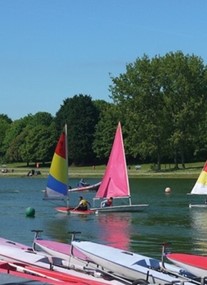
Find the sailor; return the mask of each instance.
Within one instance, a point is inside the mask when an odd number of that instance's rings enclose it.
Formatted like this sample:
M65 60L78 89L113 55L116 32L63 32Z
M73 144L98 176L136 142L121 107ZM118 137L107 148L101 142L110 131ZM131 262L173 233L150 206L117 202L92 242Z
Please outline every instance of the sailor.
M82 196L80 196L80 201L77 207L75 208L74 209L74 210L87 211L88 209L88 205L90 207L91 206L90 202L88 202L85 198L84 200Z
M113 202L113 197L108 198L107 200L105 200L101 203L101 207L108 207L112 206Z
M87 185L87 184L83 178L82 177L78 184L78 187L83 187Z

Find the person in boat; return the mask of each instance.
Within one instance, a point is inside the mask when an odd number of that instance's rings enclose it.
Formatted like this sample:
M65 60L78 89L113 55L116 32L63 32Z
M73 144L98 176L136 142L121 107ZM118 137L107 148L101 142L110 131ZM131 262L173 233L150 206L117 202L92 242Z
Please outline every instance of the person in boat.
M101 203L101 207L109 207L113 205L113 197L108 198L107 200L105 200Z
M74 210L87 211L88 209L88 205L90 207L91 206L90 202L88 202L85 198L84 200L82 196L80 196L80 201L78 205Z
M85 182L85 181L82 177L78 184L78 187L82 187L90 185L89 184Z

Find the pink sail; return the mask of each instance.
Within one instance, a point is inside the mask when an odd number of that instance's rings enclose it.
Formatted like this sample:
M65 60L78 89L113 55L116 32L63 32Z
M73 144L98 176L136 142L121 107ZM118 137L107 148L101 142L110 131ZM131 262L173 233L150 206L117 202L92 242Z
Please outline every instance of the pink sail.
M120 122L119 121L115 136L109 159L103 179L101 184L96 194L96 198L122 197L129 197L130 195L130 190L129 185L127 168L125 154L124 145L123 141L122 130Z

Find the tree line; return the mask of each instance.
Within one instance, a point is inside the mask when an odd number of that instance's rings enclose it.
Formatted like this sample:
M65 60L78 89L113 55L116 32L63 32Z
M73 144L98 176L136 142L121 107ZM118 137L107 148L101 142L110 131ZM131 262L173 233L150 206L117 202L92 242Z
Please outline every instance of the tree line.
M45 112L39 112L34 115L30 114L20 119L13 121L5 114L0 114L0 158L2 163L15 162L24 162L28 164L38 162L44 163L51 161L57 141L65 123L68 127L68 156L69 164L80 165L94 165L106 163L109 155L118 121L122 124L123 133L127 162L132 163L152 162L159 171L161 164L167 162L174 163L176 169L180 163L185 168L185 162L205 160L207 153L207 129L207 69L202 59L194 55L185 55L180 51L167 53L163 56L157 56L150 58L146 55L136 59L134 63L126 64L126 72L116 77L111 77L111 84L109 88L112 103L101 100L93 100L90 95L79 94L64 100L55 116Z

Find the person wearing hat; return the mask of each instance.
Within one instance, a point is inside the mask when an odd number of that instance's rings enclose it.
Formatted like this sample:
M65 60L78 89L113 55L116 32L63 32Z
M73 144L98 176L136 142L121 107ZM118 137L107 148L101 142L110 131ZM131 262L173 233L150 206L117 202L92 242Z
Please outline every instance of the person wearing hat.
M78 206L74 208L74 210L87 211L88 209L88 205L90 207L91 206L90 202L88 202L85 198L84 200L82 196L80 196L80 200Z

